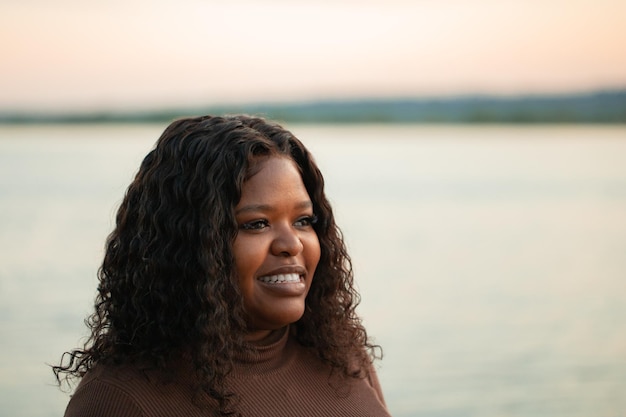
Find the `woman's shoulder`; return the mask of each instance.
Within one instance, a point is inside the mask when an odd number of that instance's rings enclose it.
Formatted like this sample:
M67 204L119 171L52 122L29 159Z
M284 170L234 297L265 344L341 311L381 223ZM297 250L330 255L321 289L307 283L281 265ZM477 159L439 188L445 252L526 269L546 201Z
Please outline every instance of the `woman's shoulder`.
M138 400L141 395L143 383L136 370L131 367L122 367L102 365L98 365L87 373L80 382L70 400L65 413L65 417L79 416L84 417L103 417L107 416L120 417L137 417L145 415Z
M197 415L199 411L192 403L193 392L190 384L180 383L175 383L154 371L147 371L131 365L118 366L104 365L97 365L83 377L71 399L66 410L65 417L124 417L191 416Z

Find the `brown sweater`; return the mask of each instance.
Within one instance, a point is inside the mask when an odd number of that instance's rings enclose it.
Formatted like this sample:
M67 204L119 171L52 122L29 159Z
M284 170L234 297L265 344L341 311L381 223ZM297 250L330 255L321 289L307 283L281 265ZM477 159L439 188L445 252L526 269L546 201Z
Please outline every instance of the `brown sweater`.
M352 379L348 381L329 378L329 367L302 346L285 331L282 337L275 343L257 347L258 356L240 358L228 379L228 388L239 396L236 409L243 417L319 417L358 416L389 417L378 380L373 368L368 379ZM218 415L217 411L200 408L191 401L195 391L189 378L178 378L169 383L159 383L132 367L121 367L97 366L84 377L72 397L65 412L65 417L189 417Z

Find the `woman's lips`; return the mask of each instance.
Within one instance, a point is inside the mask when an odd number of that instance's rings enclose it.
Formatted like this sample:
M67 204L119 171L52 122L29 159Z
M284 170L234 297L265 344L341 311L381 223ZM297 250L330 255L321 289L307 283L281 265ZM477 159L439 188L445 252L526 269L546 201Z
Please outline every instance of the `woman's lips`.
M257 279L263 282L269 283L282 282L296 282L300 280L304 280L307 274L306 268L302 266L298 265L284 265L266 272L260 274Z
M294 265L290 266L284 266L273 270L258 277L257 280L264 288L280 296L300 296L304 294L307 288L305 280L306 274L306 269L298 265Z
M291 283L300 282L301 278L300 274L294 273L290 273L288 274L280 274L263 276L258 278L261 281L265 283Z

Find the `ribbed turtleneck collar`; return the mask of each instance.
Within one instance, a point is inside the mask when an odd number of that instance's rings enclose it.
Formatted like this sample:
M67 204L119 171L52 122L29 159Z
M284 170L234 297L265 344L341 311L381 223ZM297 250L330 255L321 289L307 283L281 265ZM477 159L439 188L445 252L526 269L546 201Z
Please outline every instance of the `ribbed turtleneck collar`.
M280 334L273 333L265 339L249 343L250 349L243 353L237 355L235 359L235 366L233 370L233 376L238 376L269 372L281 367L289 361L293 355L293 349L290 349L290 344L294 343L289 336L289 325L276 331Z

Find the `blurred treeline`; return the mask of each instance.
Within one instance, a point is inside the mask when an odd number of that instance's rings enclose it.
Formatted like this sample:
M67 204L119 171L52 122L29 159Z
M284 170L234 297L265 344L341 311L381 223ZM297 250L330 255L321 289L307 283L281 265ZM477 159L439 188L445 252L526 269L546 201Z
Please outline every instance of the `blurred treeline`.
M133 123L167 122L179 117L206 114L224 114L243 113L261 115L279 121L299 123L513 123L520 124L543 123L626 123L626 90L615 90L586 93L555 95L532 95L508 97L469 95L453 97L398 99L325 100L304 102L243 104L155 110L82 112L44 113L9 112L0 113L0 123L11 124L52 123Z

